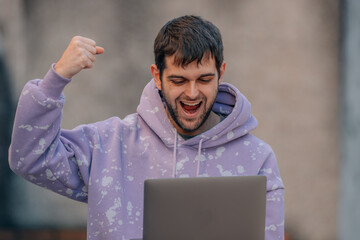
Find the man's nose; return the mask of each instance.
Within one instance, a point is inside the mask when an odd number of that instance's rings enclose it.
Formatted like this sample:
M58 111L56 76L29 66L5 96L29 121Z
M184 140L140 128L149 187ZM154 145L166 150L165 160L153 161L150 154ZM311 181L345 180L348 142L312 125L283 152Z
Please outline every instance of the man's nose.
M199 93L199 90L197 85L196 82L189 82L187 89L186 95L190 98L193 99L197 98Z

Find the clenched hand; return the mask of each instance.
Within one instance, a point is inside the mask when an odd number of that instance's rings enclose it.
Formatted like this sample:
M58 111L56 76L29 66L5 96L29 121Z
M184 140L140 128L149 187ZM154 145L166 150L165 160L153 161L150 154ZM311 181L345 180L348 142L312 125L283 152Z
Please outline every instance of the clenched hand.
M60 75L65 78L71 78L78 73L83 69L92 68L95 60L95 55L104 53L104 48L97 46L95 41L91 39L79 36L73 37L64 53L57 63L55 64L54 68L56 72Z

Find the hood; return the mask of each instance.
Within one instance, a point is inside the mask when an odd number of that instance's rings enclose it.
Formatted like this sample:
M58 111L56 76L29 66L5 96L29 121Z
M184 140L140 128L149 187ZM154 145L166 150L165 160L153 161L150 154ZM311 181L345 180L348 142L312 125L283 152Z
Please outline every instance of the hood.
M171 123L166 114L164 104L153 79L146 86L143 91L137 111L138 113L145 122L168 147L174 146L175 141L183 145L198 147L200 140L202 143L202 148L206 148L218 146L243 136L255 129L257 125L257 121L251 113L251 105L244 95L235 87L228 83L221 83L219 86L219 90L212 110L216 113L226 117L224 120L209 130L199 135L187 140L181 139L177 140L173 138L176 130Z

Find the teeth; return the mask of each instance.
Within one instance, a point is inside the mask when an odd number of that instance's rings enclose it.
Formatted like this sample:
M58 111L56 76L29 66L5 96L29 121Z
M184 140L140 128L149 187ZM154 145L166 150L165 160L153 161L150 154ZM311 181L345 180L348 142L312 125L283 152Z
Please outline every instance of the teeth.
M199 104L200 103L183 103L186 105L191 106L195 106Z

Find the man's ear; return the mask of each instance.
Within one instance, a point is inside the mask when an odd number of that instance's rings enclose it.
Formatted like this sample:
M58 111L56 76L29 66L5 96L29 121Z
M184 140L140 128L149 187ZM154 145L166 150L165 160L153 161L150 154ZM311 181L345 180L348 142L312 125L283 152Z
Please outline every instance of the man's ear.
M226 67L226 63L224 60L220 67L220 71L219 84L222 82Z
M150 68L151 72L152 75L156 85L159 90L161 91L161 85L160 72L156 65L154 64L152 64Z

